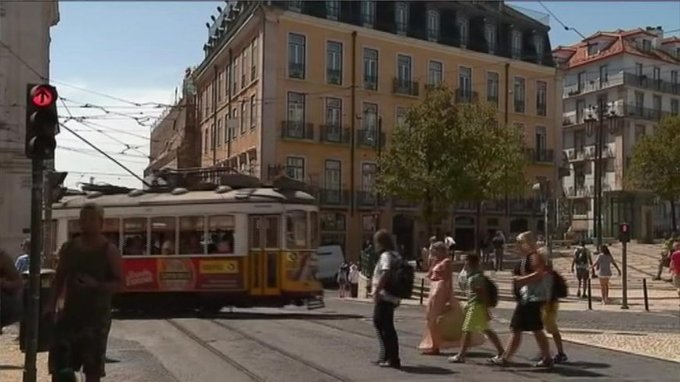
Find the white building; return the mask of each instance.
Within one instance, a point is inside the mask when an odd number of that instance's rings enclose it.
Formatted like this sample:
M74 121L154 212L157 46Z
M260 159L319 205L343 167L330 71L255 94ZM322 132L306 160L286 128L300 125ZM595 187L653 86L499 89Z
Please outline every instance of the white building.
M58 23L59 17L57 0L28 2L24 1L0 1L0 246L12 255L18 253L21 240L27 235L30 224L31 165L24 155L24 146L26 87L27 83L39 83L41 78L49 78L49 62L50 28Z
M680 38L664 38L662 28L647 28L627 31L599 32L574 45L556 48L553 52L560 69L564 71L563 112L563 145L564 167L569 169L569 175L562 178L563 190L572 207L572 229L588 237L593 237L595 133L592 122L586 122L590 114L597 118L597 110L591 109L602 102L620 117L616 122L604 121L604 138L602 168L602 228L604 237L615 236L620 222L630 222L634 238L649 238L670 228L670 217L665 203L658 203L653 196L630 189L624 182L633 147L641 135L653 133L655 124L667 114L678 114L680 107Z

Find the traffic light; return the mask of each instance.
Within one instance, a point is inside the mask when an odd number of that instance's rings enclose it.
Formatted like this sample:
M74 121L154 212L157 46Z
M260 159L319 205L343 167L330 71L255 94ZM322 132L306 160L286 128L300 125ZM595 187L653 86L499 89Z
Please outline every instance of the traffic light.
M56 104L57 96L57 91L55 87L45 84L28 84L27 88L26 119L25 154L28 158L41 159L50 159L54 157L54 153L56 146L55 136L58 132L58 116Z
M65 193L67 189L62 185L68 173L66 172L50 172L47 174L48 186L49 186L48 191L51 192L50 197L52 202L57 202L61 200Z
M619 226L619 240L622 242L629 242L630 240L630 227L628 223L620 223Z

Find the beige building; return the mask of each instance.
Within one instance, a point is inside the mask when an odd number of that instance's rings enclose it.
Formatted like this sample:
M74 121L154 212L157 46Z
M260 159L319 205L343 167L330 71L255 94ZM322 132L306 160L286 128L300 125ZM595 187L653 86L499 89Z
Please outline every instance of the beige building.
M42 83L41 78L49 78L49 64L50 28L59 22L58 0L49 0L38 2L0 1L0 248L4 249L13 256L19 253L22 240L28 235L30 226L31 164L24 154L25 130L25 114L27 83Z
M561 115L558 84L548 37L548 27L500 2L396 1L275 1L259 3L238 1L220 13L209 27L210 38L205 47L206 57L195 72L199 126L202 136L202 166L230 166L266 179L282 173L308 183L316 191L322 209L320 230L323 243L342 243L349 257L356 258L361 244L378 226L391 229L406 252L413 255L424 239L424 228L417 222L418 208L389 200L378 200L375 193L376 157L380 149L389 144L393 126L400 123L409 107L421 101L428 86L444 83L455 90L457 102L490 102L498 106L501 125L520 124L526 129L525 141L531 164L527 169L528 182L544 180L555 184L554 152ZM482 229L512 232L541 227L541 212L534 195L528 193L485 204ZM474 246L474 212L469 204L453 207L443 230L452 230L461 248Z

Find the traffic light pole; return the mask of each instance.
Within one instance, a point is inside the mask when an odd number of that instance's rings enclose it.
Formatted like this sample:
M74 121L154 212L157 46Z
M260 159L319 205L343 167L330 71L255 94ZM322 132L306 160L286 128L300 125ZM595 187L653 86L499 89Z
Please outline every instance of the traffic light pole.
M26 316L26 326L27 332L25 337L26 347L23 382L36 382L37 378L36 364L37 356L40 306L40 282L41 262L42 240L42 214L43 192L43 167L44 163L43 159L33 157L32 165L31 221L30 231L31 235L28 308Z
M628 302L628 296L627 273L627 241L623 241L622 244L622 302L621 309L625 310L629 309Z

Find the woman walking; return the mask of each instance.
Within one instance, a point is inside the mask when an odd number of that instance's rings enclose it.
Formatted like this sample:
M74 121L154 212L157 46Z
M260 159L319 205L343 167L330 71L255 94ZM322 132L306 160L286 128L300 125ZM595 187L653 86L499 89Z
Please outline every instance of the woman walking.
M446 349L458 347L462 336L461 330L464 317L464 313L458 301L453 294L453 285L452 264L446 244L440 241L433 244L431 250L432 266L428 274L430 289L426 310L426 328L419 347L424 355L439 355L441 349ZM483 337L478 336L472 340L474 345L480 345L483 341ZM452 330L456 334L454 338L445 338Z
M609 303L609 280L613 274L611 268L612 264L617 270L620 277L621 271L614 259L610 251L606 245L601 245L601 254L597 258L595 262L591 267L591 269L598 268L598 274L602 299L602 304L605 305Z

